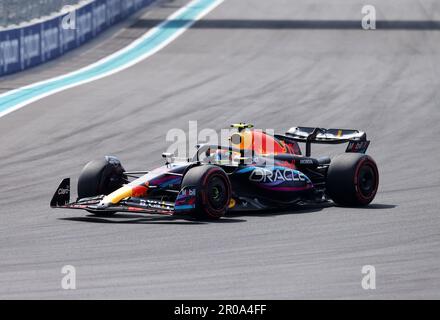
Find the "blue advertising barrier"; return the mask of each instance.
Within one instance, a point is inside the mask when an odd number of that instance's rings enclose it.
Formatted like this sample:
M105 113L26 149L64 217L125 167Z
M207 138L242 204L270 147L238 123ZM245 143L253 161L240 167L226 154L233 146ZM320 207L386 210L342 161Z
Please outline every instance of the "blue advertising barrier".
M75 29L64 29L62 25L63 20L70 13L65 13L44 21L27 26L4 30L0 31L0 77L9 74L27 69L58 57L66 52L75 48L83 44L93 38L106 29L118 22L126 18L140 9L154 2L156 0L96 0L92 2L80 7L75 10L75 19L76 25Z

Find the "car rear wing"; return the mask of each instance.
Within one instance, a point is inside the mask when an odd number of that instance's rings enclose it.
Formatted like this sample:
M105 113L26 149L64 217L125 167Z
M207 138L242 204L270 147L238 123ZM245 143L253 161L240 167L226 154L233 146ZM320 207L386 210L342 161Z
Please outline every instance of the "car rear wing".
M331 129L308 127L291 127L286 133L286 137L298 142L304 142L306 145L306 156L310 158L311 150L311 143L326 144L337 144L348 143L346 151L347 152L365 153L370 143L367 139L366 133L358 130L346 129Z

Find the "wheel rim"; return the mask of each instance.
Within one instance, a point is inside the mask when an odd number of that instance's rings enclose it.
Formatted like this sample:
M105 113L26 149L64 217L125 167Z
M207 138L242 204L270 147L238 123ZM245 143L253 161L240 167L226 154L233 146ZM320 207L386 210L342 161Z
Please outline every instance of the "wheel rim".
M377 178L374 169L369 165L365 165L360 168L358 175L358 185L360 192L365 198L369 198L370 197L375 193Z
M219 177L213 177L210 181L207 188L208 192L207 191L208 200L211 206L216 210L221 209L226 205L227 195L226 185L224 181L224 180Z

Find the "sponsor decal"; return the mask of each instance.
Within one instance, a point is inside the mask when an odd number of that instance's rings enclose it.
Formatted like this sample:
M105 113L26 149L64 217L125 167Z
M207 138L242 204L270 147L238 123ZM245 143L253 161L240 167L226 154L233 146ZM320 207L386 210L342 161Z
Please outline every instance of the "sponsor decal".
M299 162L299 163L304 165L309 164L313 164L313 160L309 159L301 159Z
M62 28L61 30L60 28L60 52L63 52L73 47L76 43L76 30L72 29L66 29Z
M287 168L285 169L277 169L279 168L272 169L256 167L255 168L249 177L249 181L264 183L270 183L280 181L284 182L289 181L298 181L307 182L308 180L307 176L300 172L299 171Z
M52 55L52 51L58 49L59 32L59 28L57 27L51 27L53 28L46 29L42 29L41 34L41 53L45 60L46 59L50 59Z
M178 198L193 197L196 195L196 189L194 188L186 188L182 190L181 190Z
M85 42L84 41L88 38L86 38L92 31L92 13L90 12L84 12L84 13L78 16L77 19L77 43Z
M0 43L0 51L2 54L1 65L3 66L3 70L5 73L8 72L8 67L19 62L20 51L19 48L19 40L17 39L9 39L9 36L6 36L6 40L1 42Z
M66 188L59 188L57 193L59 194L57 195L65 195L69 193L70 192L70 188L68 187Z
M21 67L24 68L30 65L32 60L39 57L40 53L40 34L38 33L30 33L32 34L22 35L21 42L21 63L22 63Z
M94 23L96 30L100 30L105 26L106 22L106 7L104 3L102 4L97 6L93 9L93 13Z
M182 190L181 190L176 200L175 205L175 209L176 211L181 210L190 210L195 208L196 196L196 189L194 188L186 188Z
M121 11L120 2L119 0L107 0L107 18L109 23L113 23L118 15L119 15Z
M350 141L346 149L346 152L363 153L365 153L369 145L370 141Z

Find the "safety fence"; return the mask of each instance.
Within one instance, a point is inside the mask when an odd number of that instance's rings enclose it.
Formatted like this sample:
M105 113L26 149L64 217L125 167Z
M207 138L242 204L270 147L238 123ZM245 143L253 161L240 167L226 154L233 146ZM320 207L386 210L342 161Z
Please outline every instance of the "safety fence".
M67 1L57 1L62 8L65 4L80 3L76 6L72 7L64 12L36 22L0 29L0 76L18 72L56 58L68 51L80 46L111 26L157 0L117 0ZM6 2L0 1L0 5L4 6ZM35 0L35 2L44 1L49 0Z

